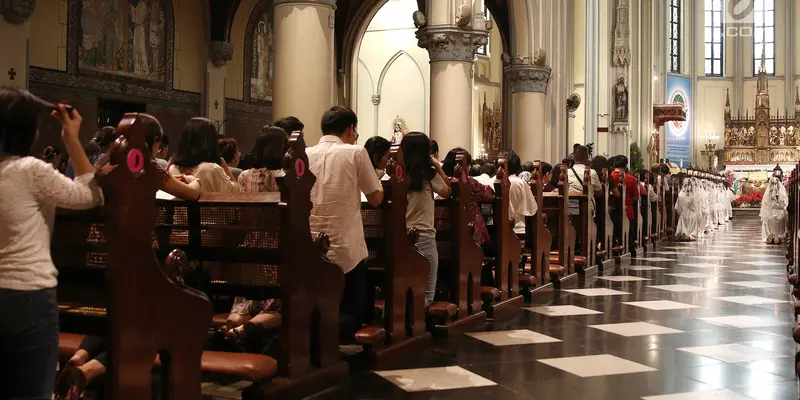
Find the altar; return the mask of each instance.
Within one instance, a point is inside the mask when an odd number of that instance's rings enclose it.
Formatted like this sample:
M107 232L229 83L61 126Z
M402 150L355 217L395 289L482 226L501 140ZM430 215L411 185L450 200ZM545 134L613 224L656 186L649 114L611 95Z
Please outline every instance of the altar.
M771 113L766 70L762 53L761 67L759 71L755 104L755 115L751 116L747 113L742 117L739 111L735 117L731 113L729 93L727 91L724 113L724 159L725 169L733 172L740 179L752 172L771 171L778 164L786 175L794 169L794 164L800 154L799 140L800 132L800 95L796 87L796 92L793 117L789 117L787 109L783 116L778 109L773 117Z

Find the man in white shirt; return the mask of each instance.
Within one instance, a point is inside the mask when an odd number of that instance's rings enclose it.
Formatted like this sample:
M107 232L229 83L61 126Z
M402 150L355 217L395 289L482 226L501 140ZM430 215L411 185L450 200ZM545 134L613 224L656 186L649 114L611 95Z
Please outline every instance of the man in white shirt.
M488 186L494 189L494 185L496 172L496 166L492 164L487 163L481 167L481 174L475 178L478 182L485 186Z
M515 221L514 232L518 234L525 234L525 216L534 216L538 209L538 206L528 183L516 176L522 171L520 157L512 150L508 153L506 162L508 170L510 187L509 190L509 215L511 220Z
M330 239L329 259L344 270L346 282L340 308L340 342L353 343L355 332L360 329L367 309L367 267L363 262L368 256L361 217L361 192L365 194L367 201L374 206L380 205L383 199L383 190L364 147L355 145L358 135L356 129L358 121L354 112L348 108L335 106L325 113L321 122L323 136L317 145L306 149L309 161L309 169L316 177L316 182L311 192L312 208L310 222L312 232L325 232Z
M574 155L574 166L568 170L568 180L571 193L583 194L584 175L589 163L588 154L588 149L582 145L575 148ZM590 176L591 182L587 182L593 193L590 193L590 212L594 217L595 203L594 194L601 194L602 188L597 172L590 168Z

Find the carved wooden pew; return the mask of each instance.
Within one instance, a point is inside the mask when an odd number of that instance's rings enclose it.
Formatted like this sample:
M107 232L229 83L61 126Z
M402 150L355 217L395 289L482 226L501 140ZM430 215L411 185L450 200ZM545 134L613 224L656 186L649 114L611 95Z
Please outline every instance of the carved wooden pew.
M407 196L411 179L405 172L402 153L398 144L391 148L386 170L390 180L383 180L384 202L377 208L373 208L363 198L361 213L369 256L367 261L370 271L370 287L380 286L385 299L375 301L376 307L384 312L380 324L387 331L385 347L380 339L361 331L356 340L363 345L375 346L374 365L379 366L394 357L427 346L430 342L430 335L426 330L425 292L429 273L429 262L414 246L418 233L414 230L408 230L406 224ZM435 302L428 310L432 315L443 318L454 317L458 308L453 303Z
M678 181L675 175L669 175L669 181L668 186L669 190L665 192L664 201L666 213L666 220L665 233L668 238L673 238L677 225L675 206L680 187L677 183Z
M182 288L164 274L153 253L151 235L156 212L155 193L163 181L163 173L150 161L150 154L145 143L145 132L135 115L127 114L118 127L119 137L110 150L111 163L121 165L107 176L97 177L106 197L103 209L84 212L59 211L56 220L51 252L60 276L58 292L62 331L107 336L111 362L106 366L111 376L106 381L106 394L110 399L152 399L151 372L156 355L169 362L161 368L162 374L170 376L163 391L166 399L200 399L201 357L207 328L211 318L211 308L206 296L193 290ZM69 358L84 337L74 334L66 334L59 350ZM160 326L171 329L153 329ZM76 348L64 348L69 344Z
M470 201L470 191L467 173L468 169L464 154L458 154L453 176L450 181L451 187L450 199L435 199L435 224L437 231L437 244L440 261L437 287L442 289L442 293L436 293L438 298L458 305L458 312L456 316L435 323L434 334L443 336L468 330L485 324L486 314L481 308L481 274L484 256L483 251L473 238L473 229L467 205Z
M628 243L630 224L626 210L627 206L625 200L627 195L626 190L626 186L624 182L624 176L620 175L620 179L616 182L619 197L615 199L616 209L612 218L612 222L614 226L614 232L612 252L617 264L621 263L623 259L630 257L629 242Z
M510 220L509 209L509 199L510 186L506 164L506 153L501 153L497 161L497 180L494 185L495 199L490 205L491 214L485 217L490 217L494 223L488 227L492 241L492 255L487 264L492 267L492 286L481 286L481 291L488 317L494 318L514 310L522 306L524 299L520 291L519 279L520 273L519 264L522 252L522 245L514 231L514 222Z
M652 206L650 201L652 200L649 195L648 190L648 185L650 185L650 172L646 170L642 176L643 179L640 183L639 189L640 195L639 201L640 205L640 215L642 219L641 229L638 236L641 238L641 244L645 252L656 249L654 243L650 238L651 225L653 221L650 212Z
M571 200L578 202L579 208L579 213L570 217L571 224L576 233L576 248L574 257L574 261L577 271L583 272L595 265L596 251L596 228L594 219L591 213L591 200L594 196L594 191L591 185L591 170L587 167L584 172L582 188L582 194L570 194ZM597 271L593 267L590 272Z
M559 265L550 263L549 257L553 239L546 225L543 190L544 183L542 179L541 168L541 161L536 160L534 164L534 170L530 184L531 189L539 209L535 215L526 217L525 247L530 251L529 264L526 264L524 272L520 277L520 284L524 295L531 294L525 290L525 286L538 290L551 286L551 271L559 275L563 268ZM534 279L532 283L530 276Z
M577 279L574 261L574 246L576 238L576 233L569 220L569 187L566 166L563 166L558 186L559 193L543 193L543 204L539 207L547 216L547 227L553 238L549 257L550 269L550 277L556 288L560 288L563 285L574 283ZM561 269L554 268L557 264Z
M323 258L326 247L324 234L313 242L308 222L311 206L308 200L315 178L308 170L302 137L296 134L290 139L290 149L284 160L285 176L277 179L282 193L205 193L198 202L185 202L177 200L159 200L156 213L155 189L149 192L138 203L154 205L150 219L147 213L136 214L140 221L155 221L147 225L145 235L151 259L154 246L158 255L180 250L197 271L203 271L211 277L206 291L214 301L229 310L231 296L244 296L253 300L276 298L283 304L280 319L280 343L278 361L264 355L213 351L202 351L202 359L193 360L193 366L200 366L207 379L231 381L247 380L255 382L242 393L243 398L259 399L274 395L300 397L317 392L335 384L347 375L347 367L340 359L338 344L338 327L339 304L344 286L344 276L341 269ZM197 332L201 351L211 322L210 307L207 312L191 331ZM185 321L191 321L182 307L163 326L171 326L170 332L181 331ZM168 303L148 290L148 298L154 299L160 307ZM153 321L143 336L162 331L153 329ZM150 354L147 368L148 374L153 365L153 358ZM178 358L174 356L168 362L174 364ZM137 308L149 311L138 302ZM163 366L163 355L157 364ZM169 271L160 274L176 275ZM150 236L155 225L155 234Z
M665 202L666 184L666 179L664 174L658 173L656 179L658 184L655 190L658 199L656 207L657 213L657 236L653 238L654 242L666 237L666 217L667 219Z
M634 218L630 220L629 231L628 249L629 249L633 257L642 256L644 252L641 241L642 231L639 226L639 221L641 217L640 212L640 202L642 198L641 197L632 200L633 214ZM632 174L634 178L636 187L640 188L638 177Z
M602 186L602 194L596 197L596 202L597 208L596 213L597 241L600 245L597 254L597 264L601 272L605 273L609 269L613 270L614 266L614 262L611 250L613 246L613 224L610 212L610 201L614 201L609 196L613 197L610 193L610 187L609 174L608 170L603 169L600 174L599 178Z

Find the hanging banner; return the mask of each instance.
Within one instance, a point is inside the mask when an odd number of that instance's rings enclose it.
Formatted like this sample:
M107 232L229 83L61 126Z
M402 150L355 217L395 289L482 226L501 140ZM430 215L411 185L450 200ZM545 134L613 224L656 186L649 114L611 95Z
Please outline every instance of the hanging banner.
M686 113L686 121L670 121L666 123L666 151L665 155L672 163L681 164L681 160L684 167L690 165L691 149L691 79L687 77L672 76L668 74L666 85L666 104L682 104Z

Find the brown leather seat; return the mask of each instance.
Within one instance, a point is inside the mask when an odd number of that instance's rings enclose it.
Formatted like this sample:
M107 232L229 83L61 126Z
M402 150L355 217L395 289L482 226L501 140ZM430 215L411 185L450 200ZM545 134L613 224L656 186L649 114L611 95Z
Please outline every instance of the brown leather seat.
M486 286L480 286L481 299L485 302L491 303L502 296L500 290L494 287Z
M226 322L230 314L228 313L222 313L220 314L214 314L212 317L212 327L216 329L223 326Z
M211 373L249 380L258 381L276 375L278 367L277 361L265 355L246 353L235 353L211 351L204 351L201 360L201 367L203 372ZM61 332L59 336L59 359L65 363L77 350L85 336L83 335ZM160 366L160 360L156 359L155 365Z
M585 256L576 256L578 255L574 256L574 264L578 266L585 266L587 261Z
M617 254L617 253L621 253L623 251L623 247L621 246L616 246L612 248L612 253Z
M532 275L528 274L519 274L519 285L525 287L532 287L536 286L536 277Z
M452 303L444 301L434 301L429 307L427 311L427 315L434 317L447 318L452 317L456 315L458 311L458 306Z
M244 380L259 381L270 377L276 374L278 370L278 364L276 360L265 355L246 353L236 353L212 351L204 351L201 358L201 367L203 372L231 377Z
M69 333L63 333L63 332L59 334L59 361L66 362L73 356L78 349L81 343L85 337L84 335Z
M550 264L549 267L549 271L551 275L551 276L555 275L560 277L565 275L566 268L563 266L556 264Z
M385 341L387 334L384 328L379 326L369 326L363 328L356 332L355 337L356 343L363 345L368 345L372 346L383 343Z

